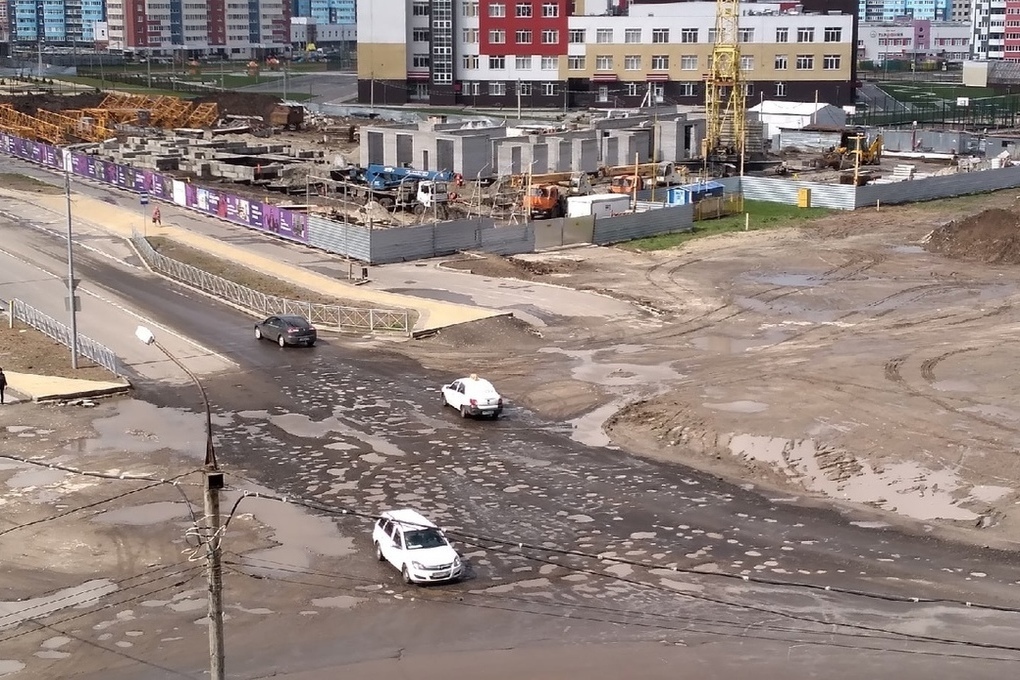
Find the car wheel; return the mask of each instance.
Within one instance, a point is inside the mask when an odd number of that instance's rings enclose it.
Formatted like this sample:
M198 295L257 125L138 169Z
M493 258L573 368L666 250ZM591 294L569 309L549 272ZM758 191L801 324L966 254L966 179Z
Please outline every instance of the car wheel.
M283 349L286 345L285 337L281 334L278 338L278 345Z
M468 411L466 406L461 406L460 409L460 414L462 418L467 418L468 416Z
M378 561L382 562L386 559L385 558L378 543L375 543L375 548Z
M262 338L262 333L260 329L256 326L254 329L254 336L256 340L261 340Z
M413 581L405 564L402 568L402 577L406 585L412 585Z
M491 416L492 420L496 420L500 417L500 413L494 411Z
M308 343L308 347L314 347L316 343L314 342L316 341L312 341Z

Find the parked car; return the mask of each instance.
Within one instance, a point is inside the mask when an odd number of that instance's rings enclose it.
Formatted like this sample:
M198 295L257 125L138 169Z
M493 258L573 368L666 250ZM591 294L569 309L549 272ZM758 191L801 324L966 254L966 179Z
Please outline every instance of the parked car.
M459 410L462 417L486 415L497 419L503 411L503 401L501 396L490 382L473 374L466 378L462 378L442 387L442 395L444 404Z
M254 325L254 335L257 340L266 339L276 342L281 348L290 345L298 345L313 346L317 339L317 333L315 328L305 317L294 315L279 315L270 317Z
M424 516L411 508L384 512L373 527L373 541L378 561L387 561L400 572L406 584L452 581L461 577L465 570L462 559L439 528Z

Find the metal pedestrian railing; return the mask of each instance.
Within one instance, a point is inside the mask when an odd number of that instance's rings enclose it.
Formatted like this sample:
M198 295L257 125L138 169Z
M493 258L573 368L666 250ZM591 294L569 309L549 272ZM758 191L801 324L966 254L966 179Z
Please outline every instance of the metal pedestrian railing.
M317 326L343 331L395 332L411 335L411 313L405 310L371 309L297 301L263 293L165 256L157 252L144 236L134 231L132 241L142 258L153 271L253 312L267 316L286 314L303 315Z
M70 328L21 300L15 299L10 302L7 312L11 326L15 321L19 321L41 332L47 336L69 348L72 346L72 337ZM111 349L78 332L77 343L79 355L108 370L115 375L125 377L126 373L119 359Z

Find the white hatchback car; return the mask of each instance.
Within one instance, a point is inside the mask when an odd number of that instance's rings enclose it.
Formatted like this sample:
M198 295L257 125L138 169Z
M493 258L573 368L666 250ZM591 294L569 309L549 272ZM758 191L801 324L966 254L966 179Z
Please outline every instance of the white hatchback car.
M461 577L465 570L462 560L443 533L436 525L416 511L409 508L384 512L374 525L373 540L378 560L388 562L401 572L404 581L409 584L451 581Z
M485 415L495 418L499 417L503 410L503 401L501 396L490 382L473 374L466 378L462 378L442 387L442 395L444 404L459 410L462 417Z

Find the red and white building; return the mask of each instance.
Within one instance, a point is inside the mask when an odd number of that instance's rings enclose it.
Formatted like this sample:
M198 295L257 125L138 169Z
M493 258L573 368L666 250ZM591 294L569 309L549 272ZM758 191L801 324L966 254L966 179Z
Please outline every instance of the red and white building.
M108 49L141 55L161 56L184 53L186 58L216 57L243 60L286 52L290 46L291 0L107 0Z

